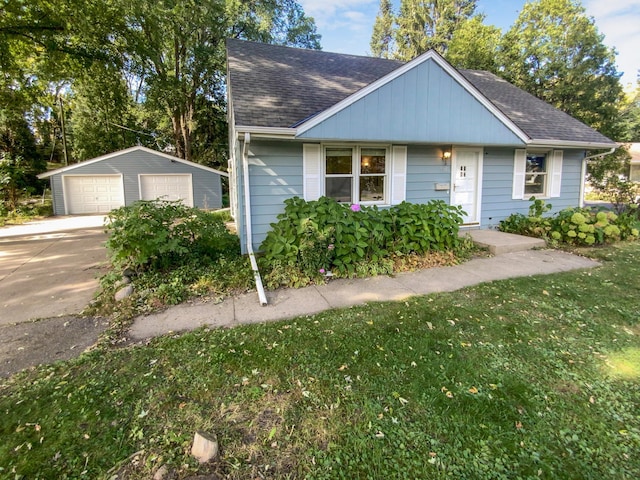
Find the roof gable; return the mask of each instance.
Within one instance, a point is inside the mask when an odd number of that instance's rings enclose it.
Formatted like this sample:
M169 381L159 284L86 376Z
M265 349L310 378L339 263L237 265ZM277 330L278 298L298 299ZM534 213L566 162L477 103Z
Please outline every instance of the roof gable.
M140 151L175 162L186 164L200 169L219 174L224 176L228 176L228 173L221 171L199 164L175 157L175 156L154 150L143 146L136 146L114 152L98 157L50 171L38 175L39 179L47 178L57 174L64 173L89 165L111 159L120 156L128 154L135 151Z
M435 51L431 50L412 61L405 64L314 117L299 125L297 135L304 138L317 138L347 140L376 140L418 142L506 144L522 145L528 138L515 124L481 94Z

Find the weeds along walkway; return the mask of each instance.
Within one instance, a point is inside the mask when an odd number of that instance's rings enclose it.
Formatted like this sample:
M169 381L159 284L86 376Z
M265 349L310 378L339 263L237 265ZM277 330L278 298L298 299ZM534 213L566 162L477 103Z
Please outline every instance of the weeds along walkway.
M441 292L449 292L481 283L510 278L552 273L596 267L599 263L583 257L555 250L544 249L507 253L488 258L478 258L457 266L431 268L414 272L399 274L393 277L381 276L362 279L335 279L324 285L293 289L281 289L267 293L269 305L262 308L255 292L227 299L217 304L202 302L182 304L154 314L136 317L129 331L129 340L138 341L169 333L189 331L203 326L216 327L232 327L242 324L258 323L314 314L330 309L381 301L400 301L412 296Z

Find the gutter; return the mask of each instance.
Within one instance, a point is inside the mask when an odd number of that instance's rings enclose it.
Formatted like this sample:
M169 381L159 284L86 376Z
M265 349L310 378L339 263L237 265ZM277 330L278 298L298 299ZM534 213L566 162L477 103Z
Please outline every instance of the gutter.
M587 170L587 165L589 161L598 158L606 156L611 154L615 151L617 147L611 147L608 151L584 157L582 162L581 169L581 175L582 181L580 185L580 207L583 208L584 206L585 187Z
M248 147L250 144L251 138L249 133L245 133L244 137L242 157L244 192L245 219L246 237L246 246L254 274L254 278L260 302L262 306L266 306L268 303L253 249L252 242L252 227L250 199L249 180L248 151Z

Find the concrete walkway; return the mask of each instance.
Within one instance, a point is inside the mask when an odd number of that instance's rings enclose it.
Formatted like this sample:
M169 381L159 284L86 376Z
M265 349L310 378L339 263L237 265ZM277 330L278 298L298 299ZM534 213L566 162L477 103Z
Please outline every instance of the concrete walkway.
M469 286L490 281L541 274L548 274L598 266L598 262L571 254L554 250L527 250L507 253L487 258L478 258L457 266L432 268L409 273L402 273L394 277L382 276L363 279L343 279L331 280L328 284L297 289L284 289L267 293L269 305L264 307L260 306L256 293L247 294L228 299L218 304L200 302L185 304L170 308L162 312L136 318L129 332L129 339L136 341L147 339L166 333L188 331L202 326L219 327L231 327L242 324L258 323L318 313L325 310L377 301L399 301L415 295L453 291Z

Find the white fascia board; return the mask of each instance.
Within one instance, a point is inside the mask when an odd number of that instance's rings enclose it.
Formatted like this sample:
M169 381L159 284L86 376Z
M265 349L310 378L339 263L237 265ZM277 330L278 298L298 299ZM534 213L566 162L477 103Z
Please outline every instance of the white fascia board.
M64 173L68 171L73 170L77 168L95 163L140 149L150 150L144 147L136 146L115 152L110 153L99 157L74 164L70 165L54 170L40 174L37 177L41 179L49 177L60 173Z
M593 150L594 149L608 149L620 147L620 144L614 142L608 143L575 141L555 140L533 139L528 142L526 146L531 148L542 147L551 147L559 149L564 148L569 149L573 148Z
M300 125L297 129L297 135L300 135L366 96L421 64L429 60L433 60L441 67L471 95L485 107L519 138L525 143L529 140L529 137L453 67L439 54L434 50L430 50L358 91Z
M295 128L279 127L249 126L237 125L233 128L237 135L243 135L248 132L253 137L276 138L295 138L297 130Z
M37 176L40 179L47 178L57 174L63 173L82 167L136 151L142 151L165 158L173 162L181 163L187 165L204 170L219 174L223 176L228 176L228 173L221 171L199 164L175 157L175 156L161 152L142 146L135 146L126 149L114 152L82 162L81 162L58 169L43 173Z

